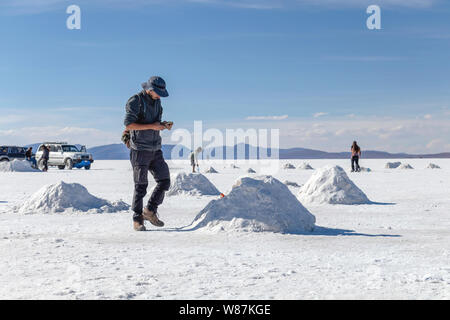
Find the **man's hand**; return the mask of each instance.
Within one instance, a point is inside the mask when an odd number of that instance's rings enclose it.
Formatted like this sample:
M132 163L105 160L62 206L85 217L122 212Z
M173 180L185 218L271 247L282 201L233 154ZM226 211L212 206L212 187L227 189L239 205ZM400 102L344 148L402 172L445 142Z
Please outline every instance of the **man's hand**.
M160 123L166 127L164 128L168 128L166 129L171 130L173 125L173 122L171 121L164 121Z
M165 125L162 123L156 122L158 123L154 123L152 124L153 128L151 128L152 130L161 131L167 129Z

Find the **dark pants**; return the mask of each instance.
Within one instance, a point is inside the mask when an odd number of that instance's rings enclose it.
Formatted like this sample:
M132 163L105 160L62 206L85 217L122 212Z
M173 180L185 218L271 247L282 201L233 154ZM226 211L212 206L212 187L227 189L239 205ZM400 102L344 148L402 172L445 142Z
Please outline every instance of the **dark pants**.
M37 163L35 157L27 157L26 160L30 162L31 162L32 165L36 167L37 165Z
M157 212L158 206L163 203L165 192L170 188L170 175L168 166L163 157L162 151L139 151L131 149L130 155L130 159L133 169L133 174L135 187L132 205L132 210L134 211L133 220L139 220L142 218L143 204L143 199L147 193L148 181L148 172L150 171L157 184L152 193L147 205L147 208L153 212Z
M360 171L359 160L359 156L353 156L351 159L351 163L352 171Z
M44 157L42 164L43 162L43 171L48 171L48 159L45 159Z

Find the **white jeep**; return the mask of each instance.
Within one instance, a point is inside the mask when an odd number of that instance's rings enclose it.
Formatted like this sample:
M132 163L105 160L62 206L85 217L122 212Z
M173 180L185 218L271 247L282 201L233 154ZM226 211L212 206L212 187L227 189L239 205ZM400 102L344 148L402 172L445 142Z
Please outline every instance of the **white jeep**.
M65 142L45 142L39 146L38 150L35 155L38 164L38 168L43 169L43 161L42 157L44 144L45 145L50 147L48 166L56 166L60 169L66 169L70 170L75 167L76 168L84 168L89 171L91 165L94 161L92 154L86 153L86 147L82 146L80 151L75 145L71 145Z

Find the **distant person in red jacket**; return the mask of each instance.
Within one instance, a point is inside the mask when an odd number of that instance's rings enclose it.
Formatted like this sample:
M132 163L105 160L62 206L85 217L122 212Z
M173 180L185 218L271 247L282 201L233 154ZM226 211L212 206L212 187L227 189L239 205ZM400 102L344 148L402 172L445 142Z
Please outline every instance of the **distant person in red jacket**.
M360 156L361 158L361 150L356 141L353 141L353 143L351 147L351 165L352 169L351 172L358 172L360 171L359 160Z

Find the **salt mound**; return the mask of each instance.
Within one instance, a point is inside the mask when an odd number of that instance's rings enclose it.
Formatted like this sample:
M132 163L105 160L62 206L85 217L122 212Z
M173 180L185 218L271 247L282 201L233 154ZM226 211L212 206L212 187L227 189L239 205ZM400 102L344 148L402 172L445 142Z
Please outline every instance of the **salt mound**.
M297 187L301 187L301 185L300 185L295 182L290 181L286 180L285 182L284 180L284 184L288 186Z
M240 168L235 165L236 164L231 164L230 167L230 168L234 169L238 169Z
M11 161L4 161L0 162L0 172L39 172L40 170L32 168L30 162L25 160L19 160L15 159Z
M247 171L247 173L256 173L256 171L251 168L250 167Z
M309 164L305 162L303 163L297 167L299 168L297 169L306 170L313 170L314 168Z
M399 166L399 169L415 169L409 164L401 164L401 166Z
M436 165L437 164L430 163L427 167L427 168L432 169L441 169L440 166Z
M393 169L398 168L401 164L401 162L387 162L385 166L386 169Z
M102 213L123 211L129 209L129 205L121 201L112 202L96 197L89 193L85 187L77 183L66 183L62 181L61 182L44 186L30 197L20 206L15 208L15 211L22 214L42 213L45 214L52 213L73 212Z
M217 171L211 166L211 167L204 172L208 173L218 173L218 171Z
M295 169L295 166L290 163L286 163L283 167L285 169Z
M178 173L166 195L171 196L180 194L197 195L220 195L219 191L205 176L199 173L188 173L190 174L182 173Z
M311 203L348 204L366 204L371 203L367 197L349 178L343 169L339 166L326 166L326 167L318 169L304 185L300 190L298 196L302 203Z
M257 232L266 231L288 233L308 232L314 229L315 218L296 198L282 182L270 176L260 176L255 178L243 177L237 180L230 193L224 197L217 200L213 200L198 214L189 228L198 229L200 228L212 231L242 231Z

